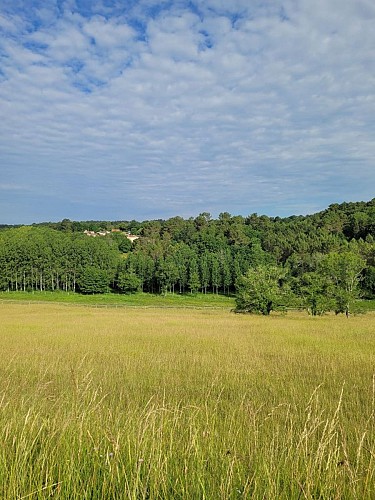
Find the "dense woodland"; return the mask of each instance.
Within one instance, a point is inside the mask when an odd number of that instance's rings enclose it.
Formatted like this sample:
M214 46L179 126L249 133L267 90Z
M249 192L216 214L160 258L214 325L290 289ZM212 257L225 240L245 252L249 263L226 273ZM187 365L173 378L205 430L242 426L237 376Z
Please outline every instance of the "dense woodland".
M167 220L138 221L95 221L77 222L66 219L57 223L45 223L22 227L0 226L0 289L16 291L60 290L84 293L129 293L139 290L152 293L205 293L238 294L238 309L253 310L242 302L250 292L254 297L258 292L251 289L251 283L264 281L264 287L273 291L264 310L254 307L266 314L277 304L290 305L305 305L315 315L329 308L343 313L348 306L343 304L358 297L375 298L375 199L368 202L335 204L323 211L312 215L283 218L252 214L246 217L222 213L215 220L207 212L189 220L177 216ZM91 237L84 234L85 230L110 232L104 236ZM140 236L133 244L127 237L128 232ZM336 299L331 308L330 299ZM342 298L338 298L339 287Z

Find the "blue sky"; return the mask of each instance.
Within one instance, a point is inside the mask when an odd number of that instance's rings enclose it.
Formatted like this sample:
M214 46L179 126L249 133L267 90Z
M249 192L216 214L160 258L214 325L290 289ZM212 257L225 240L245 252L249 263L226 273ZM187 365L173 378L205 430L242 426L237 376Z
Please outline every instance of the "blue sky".
M221 212L246 215L254 213L283 216L314 213L335 202L369 200L375 197L375 3L371 0L179 0L175 1L135 0L0 0L0 223L14 224L69 219L140 220L179 216L188 217L207 211L215 217Z

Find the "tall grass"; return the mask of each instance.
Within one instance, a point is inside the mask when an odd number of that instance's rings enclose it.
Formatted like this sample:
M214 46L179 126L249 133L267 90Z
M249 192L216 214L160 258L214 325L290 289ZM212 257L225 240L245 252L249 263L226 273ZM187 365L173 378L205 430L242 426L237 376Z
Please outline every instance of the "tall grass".
M312 318L297 314L267 318L235 315L226 311L200 310L115 309L109 310L21 303L0 305L1 324L0 329L0 499L209 499L272 498L291 499L374 499L375 465L375 381L374 377L375 317L371 315L349 319L332 317Z

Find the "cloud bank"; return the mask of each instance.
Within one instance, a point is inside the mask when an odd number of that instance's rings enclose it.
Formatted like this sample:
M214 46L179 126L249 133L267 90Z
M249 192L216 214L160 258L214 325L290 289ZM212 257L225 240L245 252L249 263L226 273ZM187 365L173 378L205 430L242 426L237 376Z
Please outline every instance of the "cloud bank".
M41 220L76 219L129 219L166 218L176 215L193 216L205 210L215 215L223 211L245 215L254 212L282 215L315 212L334 202L364 200L374 197L375 175L375 116L374 3L366 0L272 1L219 0L173 1L134 0L129 2L61 0L37 1L3 0L0 12L0 223L28 223Z

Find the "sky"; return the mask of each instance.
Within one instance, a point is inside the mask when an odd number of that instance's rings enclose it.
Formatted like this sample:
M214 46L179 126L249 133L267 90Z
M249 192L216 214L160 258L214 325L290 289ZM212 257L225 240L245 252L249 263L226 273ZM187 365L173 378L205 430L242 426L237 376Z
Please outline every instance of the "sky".
M375 4L374 0L55 0L0 0L0 224L19 224L63 220L132 220L165 219L176 216L193 217L205 211L216 217L222 212L245 216L252 213L281 216L315 213L334 203L371 200L375 195Z

